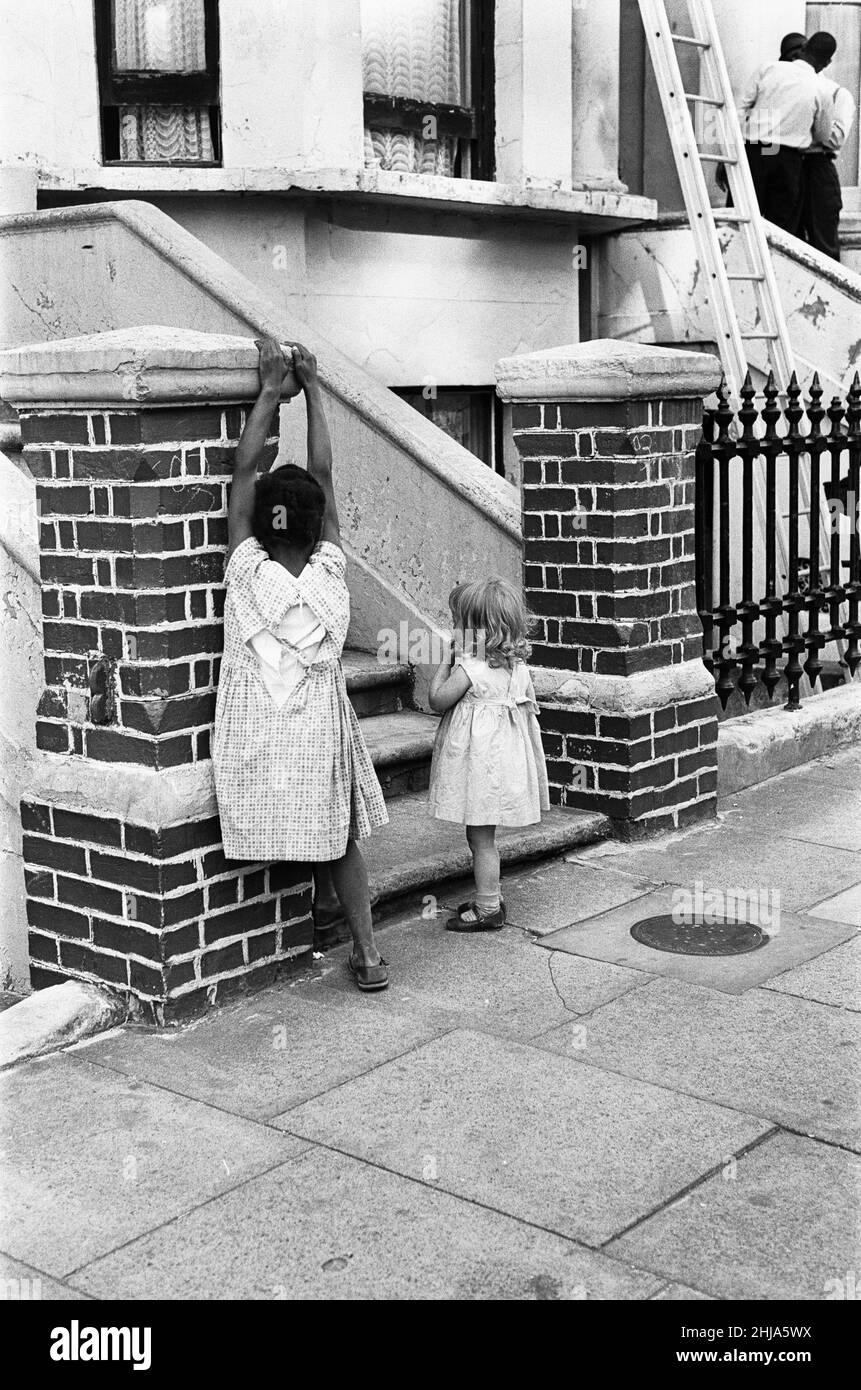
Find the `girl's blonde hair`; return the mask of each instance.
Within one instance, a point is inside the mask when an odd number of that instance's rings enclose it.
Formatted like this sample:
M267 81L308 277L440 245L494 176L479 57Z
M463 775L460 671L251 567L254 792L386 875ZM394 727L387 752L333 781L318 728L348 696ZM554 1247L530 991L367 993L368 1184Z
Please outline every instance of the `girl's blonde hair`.
M521 595L509 581L498 576L456 585L449 596L449 604L456 632L463 633L464 654L482 657L493 667L512 667L516 659L528 661L532 649L527 636L532 621Z

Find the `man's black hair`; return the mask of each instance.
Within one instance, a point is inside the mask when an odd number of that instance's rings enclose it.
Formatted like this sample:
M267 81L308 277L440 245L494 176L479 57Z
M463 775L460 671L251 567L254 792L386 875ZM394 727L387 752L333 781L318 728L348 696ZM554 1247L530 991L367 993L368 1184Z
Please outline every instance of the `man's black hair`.
M811 36L807 41L805 49L805 57L812 61L815 66L824 67L832 60L837 48L837 42L833 35L825 31L819 31Z
M252 526L253 534L269 553L279 544L287 544L302 550L315 546L319 538L325 509L325 498L322 488L306 470L293 464L286 464L259 478L256 485Z
M796 32L792 32L785 35L782 39L780 45L780 59L786 61L789 55L794 53L796 57L805 46L807 42L806 37L803 33Z

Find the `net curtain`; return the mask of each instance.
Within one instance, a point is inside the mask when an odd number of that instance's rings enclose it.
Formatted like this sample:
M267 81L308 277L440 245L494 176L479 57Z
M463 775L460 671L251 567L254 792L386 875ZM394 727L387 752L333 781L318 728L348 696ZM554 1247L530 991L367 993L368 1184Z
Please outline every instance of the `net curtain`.
M443 104L463 104L460 0L361 0L363 63L363 87L366 92ZM423 138L421 134L369 127L365 129L365 163L369 166L398 172L452 176L458 140L453 137Z
M117 73L147 71L166 73L202 72L206 69L204 0L114 0L114 66ZM120 158L129 161L212 161L214 157L208 109L194 106L163 106L146 104L120 107Z

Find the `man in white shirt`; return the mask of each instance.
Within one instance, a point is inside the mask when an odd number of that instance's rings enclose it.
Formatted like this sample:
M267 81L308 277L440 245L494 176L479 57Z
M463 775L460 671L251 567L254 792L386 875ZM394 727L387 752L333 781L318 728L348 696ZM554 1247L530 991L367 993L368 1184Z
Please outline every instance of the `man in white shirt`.
M778 61L767 63L752 76L740 98L738 110L747 155L761 213L768 220L792 233L797 232L801 214L803 152L831 135L833 104L814 66L808 44L799 58L792 62Z
M824 141L815 142L803 157L802 182L802 205L799 234L813 247L836 260L840 260L839 223L842 201L840 182L835 161L851 129L856 113L855 103L849 91L823 74L836 50L836 42L830 34L821 32L813 35L806 45L807 53L833 106L833 122L830 134Z

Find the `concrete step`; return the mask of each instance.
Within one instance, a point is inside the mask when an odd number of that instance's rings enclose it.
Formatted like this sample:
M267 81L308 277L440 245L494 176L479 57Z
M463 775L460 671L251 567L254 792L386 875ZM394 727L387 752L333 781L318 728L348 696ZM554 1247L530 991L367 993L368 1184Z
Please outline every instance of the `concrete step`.
M380 663L374 653L367 653L352 649L345 649L342 654L342 661L349 697L359 718L394 713L409 705L412 686L412 674L408 665L399 663Z
M414 793L399 796L387 805L391 823L360 843L368 867L373 899L378 907L407 894L428 891L471 872L471 860L463 827L429 818L426 796ZM541 824L525 827L499 829L497 837L502 863L506 866L558 854L573 847L594 842L609 836L610 828L607 818L598 813L580 812L555 807L544 813Z
M386 798L400 797L410 792L417 792L427 787L429 782L430 760L435 736L439 721L437 716L401 709L393 713L360 718L360 726Z

